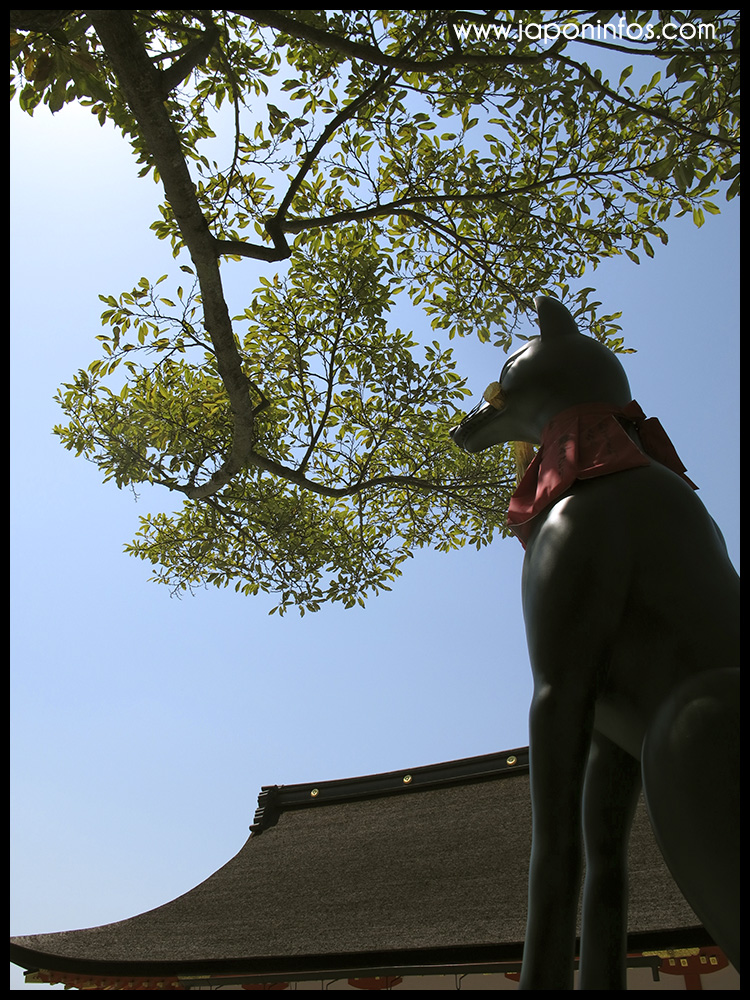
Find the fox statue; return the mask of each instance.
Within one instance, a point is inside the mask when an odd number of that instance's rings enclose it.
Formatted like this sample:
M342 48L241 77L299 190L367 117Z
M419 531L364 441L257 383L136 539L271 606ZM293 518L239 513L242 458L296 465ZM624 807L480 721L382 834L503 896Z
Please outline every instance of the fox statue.
M580 333L570 312L556 299L541 296L536 302L540 333L509 358L481 404L450 432L455 444L472 454L500 442L527 442L540 446L510 503L508 524L525 546L522 586L524 617L534 685L529 719L533 834L521 989L573 989L582 843L586 860L580 946L580 989L625 989L627 921L627 846L633 813L642 787L655 836L674 879L706 929L739 970L739 582L720 532L698 497L660 423L646 417L631 396L627 377L617 357L603 345Z

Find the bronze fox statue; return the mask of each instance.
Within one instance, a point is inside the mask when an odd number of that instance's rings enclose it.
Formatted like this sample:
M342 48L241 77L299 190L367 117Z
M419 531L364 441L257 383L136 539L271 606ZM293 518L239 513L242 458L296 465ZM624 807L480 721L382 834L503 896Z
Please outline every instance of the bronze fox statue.
M472 453L500 442L521 441L541 446L509 506L509 525L526 546L522 583L523 608L534 686L529 718L533 831L528 916L520 989L573 989L582 842L586 858L580 951L580 989L625 989L627 917L627 841L641 786L659 847L679 887L705 927L739 970L739 717L739 582L720 532L702 504L658 421L646 419L632 395L619 359L603 345L580 333L569 311L555 299L541 296L536 302L540 333L509 358L481 404L450 432L455 444Z

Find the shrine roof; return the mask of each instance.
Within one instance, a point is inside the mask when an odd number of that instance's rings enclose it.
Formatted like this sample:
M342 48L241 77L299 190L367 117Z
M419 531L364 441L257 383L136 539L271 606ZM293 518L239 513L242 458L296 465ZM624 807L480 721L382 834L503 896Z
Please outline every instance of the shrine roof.
M249 839L234 858L199 885L174 900L140 915L99 927L12 938L12 961L27 968L87 974L145 976L215 973L291 977L389 970L490 968L499 962L520 960L524 933L531 826L527 748L351 779L262 788ZM630 844L630 941L634 949L707 942L708 938L664 867L642 802L637 812Z

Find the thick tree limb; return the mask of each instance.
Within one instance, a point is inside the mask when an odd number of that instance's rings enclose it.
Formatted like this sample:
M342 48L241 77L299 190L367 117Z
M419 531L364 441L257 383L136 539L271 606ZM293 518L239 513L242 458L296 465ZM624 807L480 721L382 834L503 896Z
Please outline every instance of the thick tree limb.
M145 144L159 171L167 198L195 267L201 293L206 328L213 345L219 372L229 397L234 421L234 429L231 454L210 483L200 488L205 495L219 489L247 464L252 453L254 419L257 411L250 398L250 384L243 372L219 272L216 241L201 210L180 143L164 103L164 83L162 74L151 62L127 10L88 10L89 16L110 61Z
M248 243L243 241L213 239L216 255L237 256L269 262L280 261L291 257L291 250L285 239L272 247Z

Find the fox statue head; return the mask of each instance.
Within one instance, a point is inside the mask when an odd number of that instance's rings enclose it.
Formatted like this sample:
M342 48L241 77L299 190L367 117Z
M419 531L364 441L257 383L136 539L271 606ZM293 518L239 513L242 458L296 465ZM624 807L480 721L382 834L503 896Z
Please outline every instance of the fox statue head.
M572 316L562 303L551 297L541 296L535 299L540 333L507 359L498 382L490 384L482 402L449 432L455 444L471 454L497 444L514 441L538 444L544 428L553 417L570 407L590 403L605 403L624 408L631 399L630 389L624 370L615 355L602 344L580 333Z

